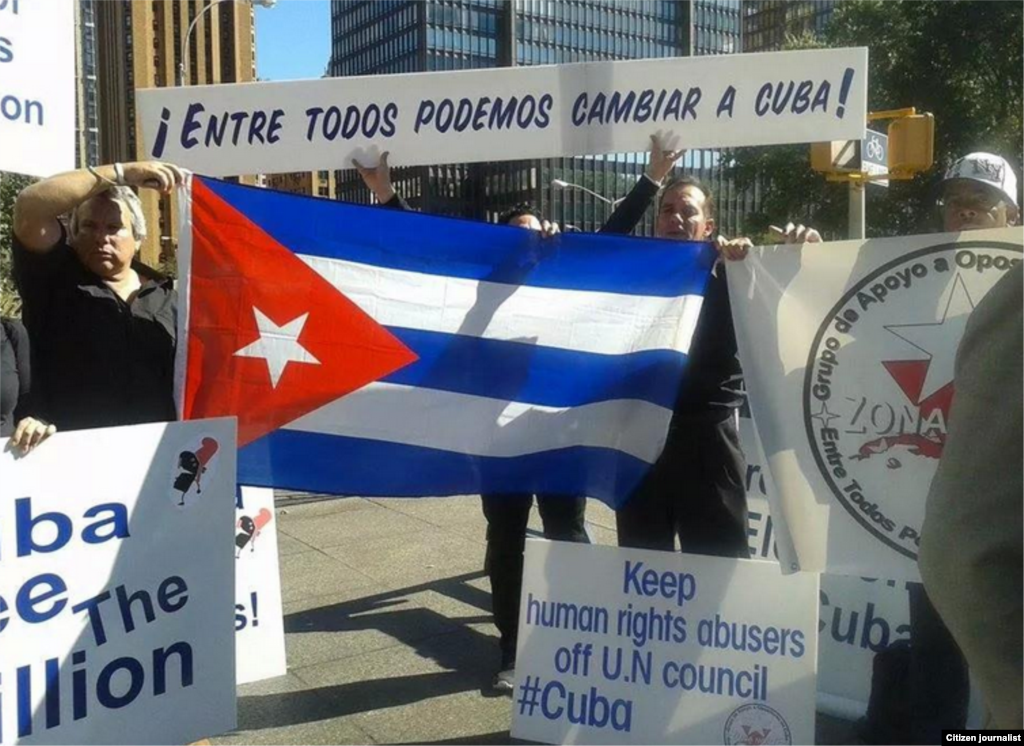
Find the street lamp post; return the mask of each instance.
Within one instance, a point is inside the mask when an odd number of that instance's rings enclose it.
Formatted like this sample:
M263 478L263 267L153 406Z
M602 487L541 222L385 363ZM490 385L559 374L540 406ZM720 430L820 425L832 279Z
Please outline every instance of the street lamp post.
M626 198L621 198L612 200L590 189L578 184L572 183L559 179L555 179L550 182L552 187L563 189L577 189L586 193L607 204L613 208Z
M202 16L212 8L226 0L211 0L195 17L190 24L184 37L180 52L178 72L177 86L186 86L187 72L188 49L191 35L196 25ZM257 5L267 8L272 8L276 4L276 0L247 0L252 5Z

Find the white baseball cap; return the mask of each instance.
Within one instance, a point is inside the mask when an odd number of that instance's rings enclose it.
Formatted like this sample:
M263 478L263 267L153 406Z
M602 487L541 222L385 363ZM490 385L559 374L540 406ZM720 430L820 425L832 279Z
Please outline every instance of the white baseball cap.
M976 152L967 155L955 161L945 174L944 183L952 181L967 180L979 182L997 190L1007 197L1009 201L1014 207L1018 207L1017 194L1017 179L1015 173L1006 159L990 153Z

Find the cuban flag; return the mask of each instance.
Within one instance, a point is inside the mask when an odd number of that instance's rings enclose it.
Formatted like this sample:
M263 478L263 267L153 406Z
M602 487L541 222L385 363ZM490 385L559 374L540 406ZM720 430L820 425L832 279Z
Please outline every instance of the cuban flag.
M238 416L239 484L362 496L418 496L526 492L591 496L616 507L624 502L662 452L714 254L709 244L669 242L604 235L569 234L550 239L524 229L316 199L194 177L183 202L179 268L182 278L177 371L179 405L183 419Z

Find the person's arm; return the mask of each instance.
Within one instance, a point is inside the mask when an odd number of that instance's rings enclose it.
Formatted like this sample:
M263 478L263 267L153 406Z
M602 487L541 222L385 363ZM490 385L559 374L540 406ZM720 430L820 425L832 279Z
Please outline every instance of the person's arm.
M630 234L642 220L644 214L656 196L664 180L671 172L677 160L681 157L685 150L668 148L657 134L652 134L651 139L651 155L647 169L627 196L616 207L599 232L617 234Z
M25 188L16 198L13 214L14 233L21 247L32 252L47 252L60 243L62 232L58 218L68 213L81 203L115 185L154 188L167 195L173 187L184 183L184 173L174 165L153 161L144 161L95 167L91 170L85 169L62 173L40 181Z
M31 402L32 380L28 337L24 326L15 321L10 322L4 321L5 328L14 352L18 381L18 399L14 412L16 427L10 441L10 446L25 455L57 431L55 426L30 416L33 411Z
M642 220L645 213L655 198L660 188L659 184L654 182L645 173L637 182L629 193L616 207L599 231L601 233L627 235L632 233L636 227Z
M353 158L352 163L367 187L376 197L380 205L389 208L410 211L412 209L404 199L393 188L390 175L390 167L388 163L389 151L384 151L381 155L379 163L376 167L363 167Z
M13 320L4 320L5 330L14 353L18 384L18 397L14 411L14 417L16 422L29 415L31 411L30 399L32 391L32 384L31 363L29 351L29 341L26 329L20 322Z

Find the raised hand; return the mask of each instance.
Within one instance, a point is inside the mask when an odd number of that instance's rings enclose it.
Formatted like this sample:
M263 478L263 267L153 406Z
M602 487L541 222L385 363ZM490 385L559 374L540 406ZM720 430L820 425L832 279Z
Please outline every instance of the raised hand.
M154 189L164 194L168 194L177 186L185 185L187 171L173 164L157 161L139 161L122 164L125 185Z
M659 184L670 174L677 160L685 153L685 149L673 149L668 147L668 143L656 132L650 136L651 142L651 155L646 174L650 179Z
M384 204L388 202L396 195L392 186L390 172L390 167L388 163L389 151L384 151L381 155L379 163L376 167L363 167L354 158L351 162L366 185L376 197L379 203Z

